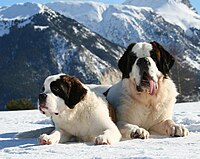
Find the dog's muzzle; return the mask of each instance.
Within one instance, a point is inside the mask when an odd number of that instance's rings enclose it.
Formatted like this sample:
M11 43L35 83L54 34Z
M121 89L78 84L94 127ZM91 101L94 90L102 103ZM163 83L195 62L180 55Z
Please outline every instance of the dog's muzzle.
M47 94L43 93L40 93L38 97L38 105L39 103L38 107L40 111L44 114L46 114L44 110L44 109L49 110L47 106L46 107ZM59 115L59 113L57 112L53 113L56 115Z
M153 78L150 74L149 68L151 65L151 64L148 58L145 57L143 58L138 59L137 64L137 65L140 69L140 75L141 79L140 80L140 84L136 86L136 88L138 92L142 92L144 91L143 88L149 88L149 94L151 95L155 95L157 90L157 84L153 79Z

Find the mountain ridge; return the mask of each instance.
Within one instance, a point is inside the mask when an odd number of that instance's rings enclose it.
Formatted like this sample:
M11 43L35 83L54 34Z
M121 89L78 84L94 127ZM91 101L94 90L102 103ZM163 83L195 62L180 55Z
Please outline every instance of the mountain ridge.
M97 22L91 21L90 18L84 18L89 16L91 11L88 11L88 16L83 15L83 17L78 13L71 14L71 10L76 10L76 11L80 8L82 3L70 3L64 2L66 3L55 2L57 3L53 3L47 4L47 6L61 13L66 16L74 19L78 21L86 26L95 32L107 39L122 46L127 47L130 42L137 41L151 41L155 40L160 42L162 44L169 50L177 45L183 53L178 53L177 52L178 56L182 55L181 62L183 58L186 64L187 63L193 67L191 68L200 69L200 52L200 47L197 47L200 43L198 36L200 32L200 29L196 28L190 28L185 32L180 26L171 24L167 21L161 16L155 12L150 8L138 7L127 5L107 5L106 10L102 14L103 19ZM189 46L189 52L192 50L196 50L195 57L191 57L193 54L187 52ZM193 63L191 58L196 58L197 63ZM89 2L85 2L84 4L89 6L92 4ZM92 8L96 11L97 6ZM200 18L199 20L199 27L200 25ZM65 10L61 9L65 7ZM65 12L66 9L69 12Z
M185 31L186 31L190 28L195 28L200 29L200 15L198 15L196 11L193 8L189 0L151 0L147 1L143 0L126 0L123 4L136 6L141 7L149 7L153 9L156 13L160 15L168 22L179 26Z
M42 87L43 81L48 75L64 72L70 75L79 77L83 83L100 83L104 73L108 69L112 67L113 71L117 69L117 64L118 56L123 52L123 48L103 38L97 34L92 32L86 27L74 20L63 16L49 9L45 9L44 12L36 14L26 19L20 20L14 20L9 33L1 37L0 38L0 56L2 57L0 60L0 72L3 76L0 80L0 89L1 87L0 96L4 97L0 99L0 103L1 109L9 100L13 99L26 98L30 99L36 103L37 101L37 96L40 92ZM21 24L25 23L25 25Z
M199 48L200 40L199 38L200 32L199 28L190 28L190 34L186 33L181 27L168 22L160 15L155 12L152 8L131 6L132 5L107 5L102 3L90 2L56 2L43 5L28 3L23 4L30 9L24 14L20 13L20 17L18 20L19 14L14 15L9 18L2 14L2 10L0 10L0 57L0 73L3 75L0 82L0 95L2 98L0 105L4 105L8 100L26 97L32 100L36 103L37 95L40 91L40 88L45 77L51 74L63 72L76 76L84 83L92 83L101 84L105 72L107 80L103 80L106 83L109 79L108 75L121 77L117 67L117 63L125 48L132 42L145 41L149 42L154 40L160 43L171 53L176 57L177 62L172 70L172 77L175 82L180 93L178 100L180 102L200 100L200 46ZM4 13L9 7L3 9ZM80 11L85 13L79 15ZM32 9L38 11L34 13ZM21 4L17 7L24 6Z

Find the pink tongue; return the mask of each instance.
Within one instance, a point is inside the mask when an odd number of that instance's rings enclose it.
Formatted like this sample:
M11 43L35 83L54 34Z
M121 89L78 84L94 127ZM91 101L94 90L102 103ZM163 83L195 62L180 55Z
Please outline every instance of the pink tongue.
M150 86L149 93L151 95L155 95L157 87L156 89L156 84L151 78L149 81Z

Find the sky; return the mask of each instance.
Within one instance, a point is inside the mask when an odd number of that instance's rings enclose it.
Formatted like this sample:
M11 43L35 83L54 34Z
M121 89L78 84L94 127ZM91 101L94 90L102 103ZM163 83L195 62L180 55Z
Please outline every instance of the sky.
M17 3L31 2L42 3L46 3L54 1L62 1L60 0L0 0L0 6L7 6ZM97 1L109 4L115 4L119 3L118 4L123 2L126 0L94 0L92 1ZM193 8L194 6L200 15L200 0L190 0L191 4L192 2ZM63 1L65 0L61 0Z

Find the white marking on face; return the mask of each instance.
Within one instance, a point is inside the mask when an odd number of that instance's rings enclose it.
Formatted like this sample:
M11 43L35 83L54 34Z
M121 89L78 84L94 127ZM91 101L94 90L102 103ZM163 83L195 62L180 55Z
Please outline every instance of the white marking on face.
M140 73L140 69L136 63L137 63L138 59L137 59L132 67L132 71L130 73L130 77L133 81L135 78L136 85L139 86L141 81Z
M46 93L51 92L50 86L51 82L55 81L61 78L59 77L66 74L60 73L60 74L54 75L49 76L45 79L44 84L45 91L43 92Z
M155 82L158 82L158 78L159 74L160 74L155 62L154 61L151 57L147 57L150 63L149 67L149 71L148 72L152 78Z
M150 57L150 51L153 49L151 44L146 42L138 42L140 43L136 43L132 49L132 50L136 55L138 58L149 57Z

